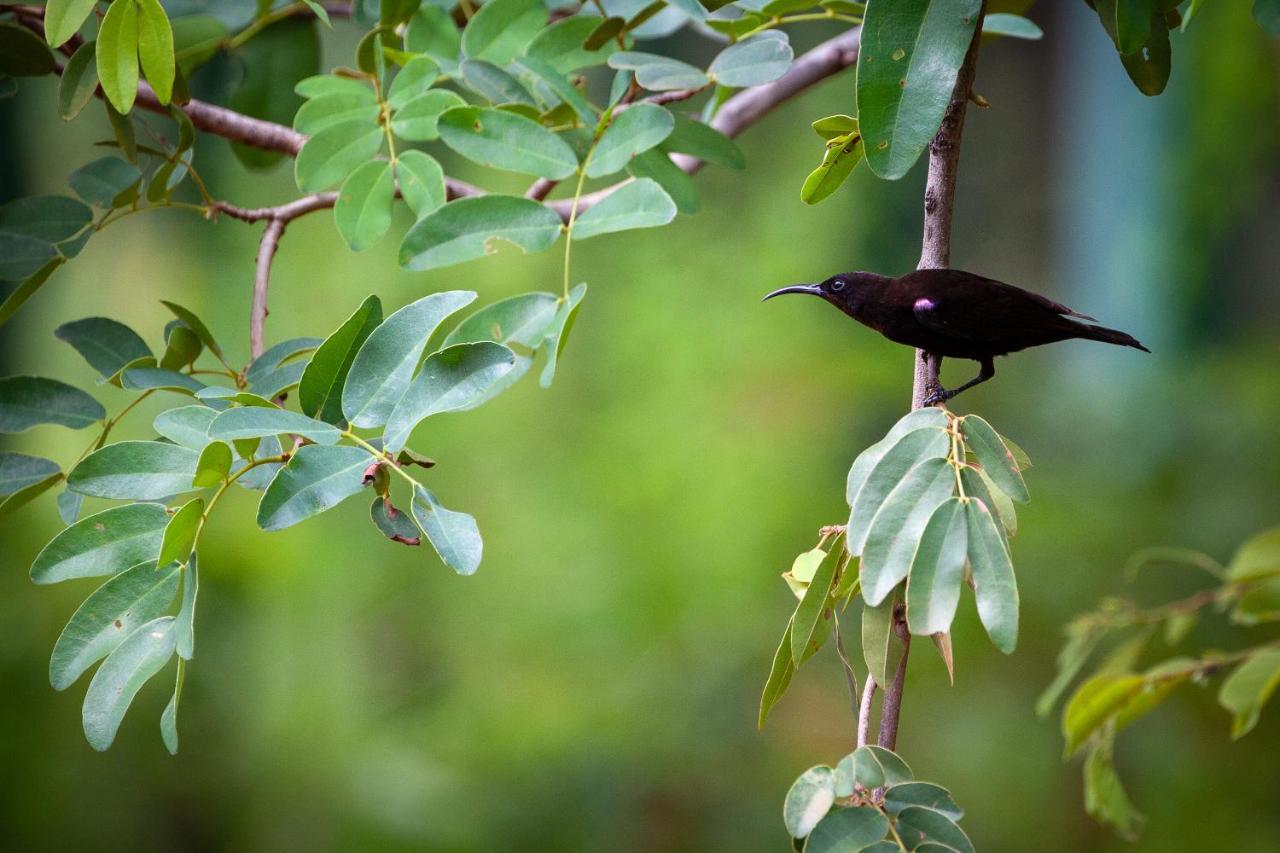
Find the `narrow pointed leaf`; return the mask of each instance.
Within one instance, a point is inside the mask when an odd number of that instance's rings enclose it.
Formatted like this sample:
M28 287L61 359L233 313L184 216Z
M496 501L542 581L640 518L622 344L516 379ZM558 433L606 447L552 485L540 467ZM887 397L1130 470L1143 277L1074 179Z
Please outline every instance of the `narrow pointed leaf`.
M578 166L577 157L567 143L537 122L507 111L472 107L456 107L441 114L438 123L438 131L443 142L459 154L483 166L559 180L574 174Z
M984 471L997 487L1015 501L1025 502L1030 498L1024 481L1012 454L996 432L986 421L975 415L967 415L961 421L961 430L968 447L973 451Z
M98 76L105 95L120 114L128 114L137 95L139 34L137 5L130 0L126 2L114 2L110 4L99 28L96 53Z
M896 597L890 597L873 607L864 601L861 626L861 642L864 662L876 684L882 687L888 684L890 645L893 639L893 610L896 603Z
M912 634L935 634L949 631L958 605L968 547L967 527L962 504L958 498L951 498L940 504L930 518L923 532L911 566L906 589L906 615Z
M96 0L50 0L46 5L44 23L47 42L52 47L59 47L75 35L96 7Z
M394 452L401 449L418 423L435 414L467 408L483 396L511 370L515 362L514 353L506 347L496 343L486 341L450 346L430 355L387 419L384 435L385 449Z
M189 660L193 657L194 635L194 617L199 588L198 557L196 553L192 552L186 567L183 582L182 604L174 625L176 653L185 660Z
M377 296L369 296L353 314L317 348L303 373L299 386L299 402L304 413L329 423L338 424L344 421L341 402L343 389L350 369L358 351L372 332L382 321L382 306Z
M156 500L191 490L198 456L196 452L185 447L150 441L126 441L104 446L81 461L68 475L68 487L86 496L140 500Z
M446 204L423 218L408 231L400 248L400 265L408 269L418 271L443 267L482 257L496 251L498 241L511 242L529 254L544 251L556 242L562 227L561 219L553 210L533 200L513 196L487 195L462 199Z
M134 503L109 509L82 519L63 530L40 551L32 565L30 574L35 583L46 584L74 578L115 574L142 563L149 563L154 567L169 517L161 503Z
M138 49L142 68L160 103L167 104L171 98L175 75L175 59L173 33L166 13L158 0L136 0L138 7Z
M86 739L95 750L102 751L109 747L137 691L168 662L174 651L174 617L165 616L141 625L113 651L95 674L86 693L82 710L82 718Z
M300 448L278 472L264 494L258 508L257 523L261 529L269 531L282 529L331 508L361 490L363 472L374 459L360 447L307 445Z
M229 409L219 414L210 424L209 431L211 438L221 441L264 437L270 435L293 434L300 435L319 444L335 444L341 437L341 431L335 426L310 418L303 414L282 409L253 406Z
M184 505L172 515L165 528L157 561L157 565L166 566L174 562L185 563L190 554L198 533L204 509L204 499L195 498Z
M559 360L568 339L587 288L586 283L580 283L573 288L568 298L559 302L556 314L548 330L545 342L547 357L546 363L540 377L540 385L545 388L551 386Z
M878 604L907 576L925 528L937 508L952 495L955 485L955 470L945 458L930 458L915 466L888 495L871 522L862 555L860 573L864 598L872 605Z
M442 561L461 575L473 575L482 560L483 545L475 520L471 515L445 509L430 492L421 486L415 486L412 502L412 513L415 521L431 543Z
M790 620L775 653L768 678L762 692L758 715L758 728L763 729L771 710L781 698L789 685L795 671L795 666L791 651L791 635L792 625Z
M106 417L106 411L97 400L79 389L56 380L29 376L0 377L0 433L17 433L41 424L56 424L75 429L81 429L94 424Z
M834 557L827 557L817 567L808 585L803 598L798 606L792 619L791 638L791 653L793 661L797 666L812 653L811 647L823 615L834 578L834 574L837 561Z
M950 439L944 428L928 426L898 434L891 433L881 442L866 451L856 459L849 475L846 494L852 509L846 535L846 549L855 556L861 554L874 516L890 492L915 465L924 460L934 458L945 458L950 448Z
M964 504L968 534L968 552L980 619L997 648L1006 653L1011 653L1016 645L1018 626L1018 593L1011 560L1004 541L989 510L978 501L970 500Z
M670 136L675 126L674 118L668 110L655 104L638 103L617 114L597 144L586 167L587 177L601 177L622 170L634 156L657 145Z

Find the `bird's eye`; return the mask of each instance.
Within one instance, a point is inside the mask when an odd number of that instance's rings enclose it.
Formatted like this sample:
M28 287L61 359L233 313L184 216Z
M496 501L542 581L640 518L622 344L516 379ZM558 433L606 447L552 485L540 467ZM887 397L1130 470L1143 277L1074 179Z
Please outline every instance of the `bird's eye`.
M845 281L837 279L832 282L831 286L831 290L835 291L839 291L843 289L845 285Z

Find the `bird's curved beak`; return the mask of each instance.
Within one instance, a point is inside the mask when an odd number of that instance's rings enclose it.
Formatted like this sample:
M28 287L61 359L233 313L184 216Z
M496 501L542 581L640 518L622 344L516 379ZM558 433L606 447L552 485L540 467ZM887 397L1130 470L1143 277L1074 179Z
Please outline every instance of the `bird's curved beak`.
M767 300L780 295L791 293L802 293L820 296L821 292L820 286L815 284L799 284L782 288L774 291L763 297L762 301Z

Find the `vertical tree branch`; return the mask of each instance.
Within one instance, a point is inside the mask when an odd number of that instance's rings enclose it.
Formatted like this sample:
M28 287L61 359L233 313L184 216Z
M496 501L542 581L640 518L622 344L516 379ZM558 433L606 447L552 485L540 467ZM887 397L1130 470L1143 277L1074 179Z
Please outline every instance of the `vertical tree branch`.
M944 268L950 265L951 230L961 142L967 105L971 96L986 4L983 0L973 38L958 74L954 90L940 127L929 147L928 175L925 189L921 255L917 269ZM889 749L895 748L910 645L910 633L905 620L905 608L894 608L894 630L903 642L902 658L890 684L884 688L878 744ZM916 353L911 409L922 408L929 394L938 387L941 359L918 349Z
M267 303L271 265L287 223L284 218L270 218L264 231L257 256L250 319L250 342L251 356L255 359L264 352L265 326L266 318L269 313Z
M869 739L871 716L874 696L877 686L873 675L869 673L865 682L858 713L857 739L856 746L861 747L866 745Z

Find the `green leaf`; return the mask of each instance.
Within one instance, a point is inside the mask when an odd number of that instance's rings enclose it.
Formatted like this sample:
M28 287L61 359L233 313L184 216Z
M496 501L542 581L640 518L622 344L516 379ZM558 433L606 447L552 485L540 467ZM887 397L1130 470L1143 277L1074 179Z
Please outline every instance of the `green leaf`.
M610 36L593 49L584 44L603 22L602 18L593 15L579 14L561 20L544 29L531 40L526 51L526 56L542 61L561 75L583 68L603 64L616 49L616 44Z
M487 195L460 199L442 206L411 227L400 246L400 265L408 269L418 271L440 268L482 257L496 250L496 240L505 240L530 253L544 251L554 244L561 231L562 221L553 210L533 200L513 196Z
M66 196L31 196L16 199L0 207L0 232L25 236L52 243L58 243L69 239L80 233L92 222L93 211L81 202Z
M499 344L486 341L454 345L440 350L429 356L388 417L384 434L384 446L393 453L403 448L414 428L424 419L435 414L467 408L482 397L512 369L515 360L513 351Z
M7 473L27 472L19 475L19 480L36 475L43 469L44 475L14 489L15 483L0 485L0 520L6 518L18 509L27 504L61 481L64 477L56 464L38 457L25 457L34 461L25 465L19 461L9 458L22 455L0 453L0 478L4 478ZM13 472L8 471L8 464L17 463Z
M370 160L381 150L384 138L382 130L373 122L356 119L329 126L308 139L295 160L295 179L300 191L311 192L324 189L343 180L360 166Z
M967 836L954 821L944 814L929 808L911 806L901 810L897 815L897 832L909 849L914 850L924 844L937 845L943 850L952 851L956 853L974 853L974 848Z
M152 620L138 627L109 655L92 679L84 700L82 718L86 739L95 750L104 751L111 745L120 724L138 690L165 665L173 654L175 645L174 618L167 616Z
M841 114L837 114L818 119L811 123L811 126L820 137L829 142L837 138L858 133L858 122L856 118Z
M155 441L125 441L107 445L86 457L68 474L68 487L86 496L139 500L156 500L191 490L198 454L188 448Z
M164 505L155 503L135 503L111 508L76 522L57 534L38 554L30 570L32 580L38 584L49 584L69 579L114 574L142 563L148 563L154 571L168 517Z
M807 176L802 186L800 196L802 201L807 204L817 204L833 194L845 181L859 162L863 159L864 151L861 136L854 134L846 137L837 137L838 142L831 144L825 149L822 163Z
M962 503L958 498L951 498L940 504L930 518L921 536L911 566L906 589L906 615L912 634L932 634L949 631L957 608L967 555L967 526Z
M302 134L313 135L333 126L350 122L362 122L368 126L376 123L379 109L375 93L369 87L361 87L356 93L344 92L316 97L305 102L298 110L293 120L293 128Z
M692 65L660 55L640 52L625 51L613 54L608 60L610 68L633 71L638 85L652 91L667 91L691 88L700 88L710 83L707 75Z
M171 516L165 529L157 562L159 566L166 566L174 562L185 563L195 542L203 518L204 504L203 498L195 498L184 505Z
M1161 12L1157 11L1152 16L1150 37L1139 49L1131 53L1121 54L1121 61L1134 84L1144 95L1153 96L1160 94L1166 86L1171 73L1171 49L1168 32Z
M908 574L912 560L925 528L936 509L951 496L955 486L955 471L946 459L934 457L924 460L910 470L886 497L872 520L862 552L860 571L863 595L869 604L877 606Z
M791 639L792 623L788 621L787 627L776 650L768 677L761 696L758 717L758 728L763 729L771 710L781 698L789 685L796 668L791 655Z
M65 258L59 257L51 260L32 275L7 292L0 301L0 325L6 322L34 293L40 289L56 269L65 262ZM0 293L5 293L5 283L0 280Z
M375 427L383 425L408 386L428 339L443 320L475 299L476 293L468 291L447 291L428 295L395 312L373 331L363 343L352 362L342 393L342 410L349 421L357 427Z
M1068 701L1062 716L1062 732L1066 743L1065 755L1070 756L1123 707L1144 689L1147 680L1142 675L1122 674L1102 674L1090 678L1081 685Z
M341 431L335 426L311 418L303 414L282 409L253 406L229 409L219 414L212 422L209 428L210 438L223 441L264 437L269 435L292 434L300 435L318 444L336 444L341 437Z
M287 125L298 110L301 101L293 90L299 82L318 71L320 60L320 48L318 30L313 21L299 16L291 16L272 23L234 51L232 55L245 70L240 82L227 98L227 106L233 110L259 119ZM236 144L233 149L238 159L251 169L264 169L275 165L284 156L280 152L264 150Z
M893 612L897 597L888 597L877 606L872 606L864 601L861 626L861 637L864 662L877 685L884 686L888 684L890 647L893 637Z
M627 171L637 178L649 178L657 182L673 200L679 212L689 214L696 213L699 206L695 187L690 176L676 166L661 146L646 151L634 157L627 165Z
M299 337L287 339L273 345L252 361L245 372L245 377L251 385L267 380L283 366L290 362L298 365L298 357L314 351L321 343L320 338L308 337Z
M0 280L14 281L24 279L36 273L58 256L57 250L52 244L40 239L0 230Z
M58 95L59 113L63 119L69 121L75 118L94 96L98 83L96 64L96 41L87 41L78 48L68 61L59 82Z
M492 104L513 103L520 103L536 106L535 101L517 79L507 72L493 64L485 61L469 59L460 64L464 84Z
M968 500L964 505L968 535L968 555L980 619L996 647L1007 654L1012 652L1016 646L1018 625L1018 593L1012 565L1006 545L989 510L978 501Z
M56 424L75 429L81 429L94 424L106 417L105 409L92 397L82 390L56 380L29 376L0 377L0 433L17 433L41 424Z
M594 121L595 111L582 92L552 66L536 57L528 56L516 60L513 67L525 73L527 77L531 77L534 84L540 83L564 104L568 105L580 121L589 122ZM561 23L567 23L579 19L570 17Z
M967 463L960 471L961 482L967 495L980 501L999 518L1006 537L1014 536L1017 531L1017 522L1016 511L1012 502L1008 495L996 486L983 469Z
M430 90L410 100L395 112L392 117L392 131L400 138L413 141L429 141L439 138L439 119L444 112L456 108L465 106L466 102L456 93L446 90Z
M173 35L167 15L158 0L136 0L138 7L138 49L142 68L160 103L165 104L170 103L175 75L175 61Z
M0 496L9 496L42 482L58 473L60 469L57 464L48 459L7 451L0 451Z
M30 30L24 27L6 21L0 23L0 74L13 77L42 76L53 72L56 66L54 58L46 44Z
M369 82L365 80L331 74L319 74L300 80L294 87L295 94L308 99L318 99L341 95L355 97L376 103L377 97Z
M675 125L674 118L668 110L654 104L638 103L617 114L596 145L586 166L587 177L600 177L611 174L625 168L634 156L659 144L671 134Z
M834 802L834 772L829 766L821 765L810 768L793 783L785 798L783 812L784 823L791 838L803 838L808 836L829 811Z
M474 14L463 31L461 43L462 49L469 58L488 60L499 65L504 65L513 59L547 25L547 9L540 0L488 0Z
M586 283L580 283L573 288L567 300L561 300L555 317L548 331L545 344L547 355L547 360L539 379L541 386L545 388L551 386L560 356L566 344L587 289Z
M46 40L51 47L59 47L78 32L95 8L97 0L51 0L46 4L44 22Z
M70 686L96 662L114 651L137 627L162 615L172 602L178 586L178 565L172 564L160 569L151 561L133 567L117 575L101 586L84 601L71 617L55 644L50 661L49 676L53 689L60 691Z
M675 127L662 146L667 150L688 154L709 163L740 170L746 167L746 159L739 147L728 137L706 124L686 118L680 115L675 115Z
M171 755L176 755L178 751L178 736L176 718L177 710L184 674L184 660L178 660L175 690L162 714L160 724L162 739L167 749Z
M1088 814L1103 823L1112 826L1120 835L1128 840L1135 840L1145 818L1133 807L1112 764L1110 737L1107 742L1092 747L1087 756L1083 771L1084 779L1085 807Z
M1232 739L1238 739L1251 731L1257 724L1262 709L1280 684L1280 650L1262 650L1253 655L1237 667L1223 683L1217 700L1224 708L1233 714Z
M860 127L866 146L865 153L870 169L882 178L899 179L916 161L939 128L981 11L981 0L904 0L891 5L870 3L866 13L857 67L857 102Z
M968 447L976 456L984 471L1000 490L1014 500L1025 503L1030 497L1012 454L995 431L986 421L975 415L967 415L960 421L961 431Z
M411 52L427 54L438 61L445 60L442 66L451 65L455 70L461 42L461 34L457 26L446 10L440 7L423 4L412 17L405 32L405 48Z
M187 374L161 368L147 367L125 368L120 377L121 387L130 390L167 390L189 395L193 395L207 386Z
M165 350L161 357L159 364L161 369L175 372L193 363L202 351L203 346L197 334L178 321L171 321L167 333Z
M794 55L786 34L779 30L769 30L729 46L716 56L708 69L708 73L718 84L733 87L759 86L773 81L782 76L790 66Z
M360 251L378 242L390 227L392 202L395 194L395 183L391 163L374 159L356 168L343 183L335 204L334 215L339 232L352 251Z
M96 57L98 76L107 99L122 114L127 114L131 109L137 94L138 82L138 66L139 32L137 6L133 0L110 3L100 26L97 40Z
M195 332L205 346L219 358L223 357L222 351L208 328L194 313L180 305L162 299L160 303L167 307L182 323Z
M949 436L943 427L927 426L897 434L891 432L886 438L863 453L856 459L850 472L845 493L852 508L846 535L846 547L851 555L861 555L875 515L890 493L916 464L929 459L945 458L950 448Z
M410 546L419 546L421 541L419 528L406 513L388 504L384 498L379 495L374 501L371 507L371 519L380 532L390 540Z
M73 171L68 179L69 184L78 196L89 203L105 208L110 208L129 203L131 193L135 197L142 175L137 167L116 156L107 156L91 162Z
M414 98L428 91L440 77L440 65L428 56L414 56L396 75L388 91L386 101L393 110L402 107Z
M182 604L175 623L175 642L177 654L184 660L189 660L193 657L194 635L194 617L199 588L198 559L196 552L191 552L184 579Z
M1141 49L1152 33L1152 20L1157 5L1155 0L1116 0L1110 5L1114 11L1114 36L1118 51L1122 54L1133 53Z
M950 792L942 787L931 783L914 781L896 784L886 790L884 797L884 808L890 815L898 815L904 808L913 807L927 808L939 813L954 821L960 821L965 813L954 801Z
M441 114L437 127L442 141L459 154L481 165L558 180L566 178L575 173L578 167L576 155L567 143L539 123L507 111L469 107L456 107Z
M1273 36L1280 36L1280 3L1275 0L1253 0L1252 15L1255 21L1264 31ZM1199 4L1192 2L1193 7Z
M603 234L632 229L654 227L669 223L676 215L676 205L654 180L642 178L623 185L590 208L575 221L572 234L579 240Z
M342 393L349 371L358 351L372 332L382 322L382 309L380 301L376 296L369 296L353 314L319 346L303 373L299 387L299 401L303 412L332 424L344 423L342 411Z
M510 297L488 305L466 318L444 339L443 346L447 347L454 344L482 341L491 341L505 345L513 343L535 349L543 343L557 310L558 300L553 293L533 292Z
M1249 589L1238 600L1231 614L1232 621L1244 625L1253 625L1280 620L1280 578L1273 577Z
M433 494L420 485L415 485L411 504L414 520L431 543L442 561L461 575L473 575L481 562L483 546L481 538L474 518L467 514L446 509L438 501Z
M298 449L271 482L259 503L257 521L259 528L268 531L283 529L333 507L347 498L361 491L363 472L375 459L363 448L340 445L336 446L306 445Z
M230 446L222 442L212 441L205 445L200 452L192 485L198 488L204 488L217 486L225 480L229 474L232 461L232 452Z
M1026 18L1019 15L1007 13L995 13L984 16L982 31L984 35L1004 36L1027 40L1040 40L1043 36L1043 30L1033 22Z
M884 838L889 828L888 820L876 808L869 806L859 806L851 808L838 808L828 813L810 832L804 847L805 853L844 853L848 851L860 851Z
M396 164L396 179L402 196L415 215L419 219L443 205L446 200L446 190L443 170L437 161L425 152L411 150L399 155Z
M792 619L791 638L791 654L794 663L798 666L816 650L815 638L826 607L834 576L837 560L832 556L819 564Z
M913 776L910 767L895 753L879 746L869 745L860 747L852 753L856 782L869 789L884 786L893 786L912 781Z
M616 41L617 36L625 30L627 25L626 19L616 16L610 16L599 22L583 41L582 46L584 50L593 51L602 49ZM610 97L610 105L616 102Z
M225 23L217 18L209 15L185 15L171 21L174 39L175 59L182 74L189 77L191 73L215 57L230 34Z
M1227 567L1227 578L1232 581L1243 581L1263 578L1280 573L1280 526L1255 535L1240 546Z
M164 411L155 417L153 427L157 433L175 443L193 450L200 451L209 443L208 427L217 414L214 410L202 405L190 405Z
M1079 673L1106 633L1105 629L1100 630L1094 627L1094 623L1077 621L1067 626L1068 639L1057 656L1057 673L1054 680L1039 697L1036 704L1037 715L1044 718L1048 715L1062 694Z

